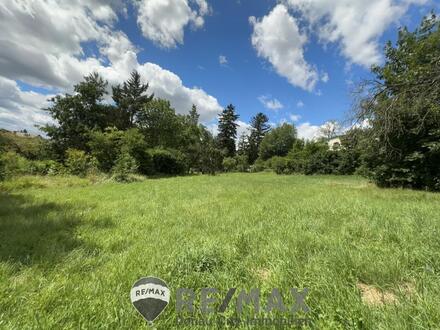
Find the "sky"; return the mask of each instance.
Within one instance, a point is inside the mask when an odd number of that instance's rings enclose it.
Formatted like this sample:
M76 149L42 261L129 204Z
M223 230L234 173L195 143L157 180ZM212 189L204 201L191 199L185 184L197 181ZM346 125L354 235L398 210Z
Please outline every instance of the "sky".
M53 95L72 92L74 85L90 72L98 72L109 82L109 86L124 82L133 70L137 70L155 95L169 100L177 113L188 113L194 103L197 107L203 123L215 133L218 113L231 102L239 115L240 134L247 131L251 117L259 112L265 113L273 126L286 122L296 125L300 137L311 139L319 135L320 127L329 120L345 121L348 117L353 99L351 92L360 81L369 77L371 65L383 63L383 45L388 40L396 41L398 27L406 26L413 30L423 17L431 11L440 12L440 3L434 0L128 0L0 0L0 128L15 130L25 129L36 134L41 133L36 126L53 122L44 109L49 105L48 99Z

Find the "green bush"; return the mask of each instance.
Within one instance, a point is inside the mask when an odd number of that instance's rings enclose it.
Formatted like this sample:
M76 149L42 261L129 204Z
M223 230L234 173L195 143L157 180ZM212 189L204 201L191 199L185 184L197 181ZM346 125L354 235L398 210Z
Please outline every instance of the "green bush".
M290 171L288 165L288 159L285 157L275 156L270 159L270 168L274 170L277 174L286 174L290 173Z
M188 165L186 161L185 156L180 152L175 150L167 149L162 149L159 148L155 149L151 149L149 152L151 156L153 164L154 173L161 174L173 174L173 175L186 173L188 170Z
M223 170L226 172L231 172L236 170L237 162L235 158L231 157L225 157L222 162Z
M137 162L134 157L127 152L123 152L118 158L115 163L115 165L112 170L113 175L113 179L119 182L127 182L131 181L130 178L131 175L136 173L138 168Z
M94 170L96 167L97 162L95 158L88 155L82 150L72 149L68 149L66 152L66 159L65 163L66 169L69 174L76 175L82 177L86 176L88 172Z
M0 178L3 180L17 175L21 175L29 173L29 168L30 162L25 158L11 151L0 154Z
M90 139L89 146L91 150L91 154L98 160L98 166L101 171L108 172L112 170L115 165L118 158L124 152L128 152L133 157L134 157L138 165L138 171L142 174L148 175L154 172L152 159L143 136L138 129L131 129L124 131L113 128L107 128L104 132L96 131L90 133Z
M236 165L236 170L239 172L248 172L249 170L249 166L248 157L245 155L237 155L236 157L235 155Z
M267 167L266 166L266 162L260 158L258 158L253 165L250 166L250 172L253 173L260 172L264 171Z
M42 161L31 161L30 160L28 170L29 168L29 174L36 175L53 175L60 174L64 172L64 170L63 166L59 163L53 160L44 160Z
M90 140L88 144L91 151L91 155L96 158L98 165L99 170L105 172L109 172L113 167L120 154L121 150L122 141L124 132L113 128L107 128L104 132L100 131L94 131L90 133Z
M2 181L6 178L5 173L5 168L4 161L2 155L0 155L0 181Z

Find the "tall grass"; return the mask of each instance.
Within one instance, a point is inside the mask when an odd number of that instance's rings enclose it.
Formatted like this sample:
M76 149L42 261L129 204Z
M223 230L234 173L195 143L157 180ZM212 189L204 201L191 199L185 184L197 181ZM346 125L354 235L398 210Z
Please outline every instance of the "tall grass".
M229 288L247 289L258 287L265 296L274 288L279 288L287 299L289 287L308 288L307 304L310 308L311 328L408 329L433 329L440 325L440 195L417 191L379 189L360 178L323 176L279 176L269 173L167 178L126 184L108 182L92 185L82 179L75 184L52 177L27 185L10 185L7 191L0 192L0 328L23 329L72 328L97 329L103 328L142 329L147 326L130 304L129 295L130 287L138 278L148 275L158 276L168 283L172 291L170 304L154 325L160 329L178 328L174 294L178 287L194 288L213 287L220 289L219 304ZM361 284L379 292L394 296L392 301L369 301L362 289ZM236 316L233 301L224 316Z

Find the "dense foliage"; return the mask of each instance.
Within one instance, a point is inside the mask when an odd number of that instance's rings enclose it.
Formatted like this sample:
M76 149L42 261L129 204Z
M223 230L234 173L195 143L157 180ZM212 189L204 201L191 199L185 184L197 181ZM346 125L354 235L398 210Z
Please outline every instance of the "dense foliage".
M364 159L367 167L370 171L373 179L381 186L423 188L435 190L440 190L440 37L439 20L433 15L424 19L421 25L413 32L409 32L406 28L400 29L395 47L389 42L385 48L386 62L381 66L374 67L372 71L375 76L374 81L368 81L365 85L368 95L360 101L357 113L359 119L368 122L370 126L367 138L369 142L366 146Z

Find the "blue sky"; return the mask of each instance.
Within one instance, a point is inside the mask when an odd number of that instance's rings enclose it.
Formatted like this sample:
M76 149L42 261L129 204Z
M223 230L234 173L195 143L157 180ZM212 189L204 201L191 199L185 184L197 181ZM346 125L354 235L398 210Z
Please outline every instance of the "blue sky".
M440 4L427 0L316 0L312 1L298 0L236 0L142 0L135 2L119 0L105 1L100 0L63 2L24 1L21 7L11 0L6 0L0 9L0 127L15 129L25 128L38 132L32 125L51 121L40 107L47 105L47 95L71 91L74 84L90 71L98 71L112 84L126 79L132 69L138 69L157 96L169 98L178 112L185 113L193 102L197 104L205 124L215 127L216 114L229 103L235 104L244 131L251 117L259 111L266 113L274 125L284 121L294 122L303 137L312 138L319 130L319 126L329 119L344 120L350 108L352 85L369 75L369 65L382 62L381 51L386 40L395 40L398 26L406 25L413 29L431 9L438 11Z

